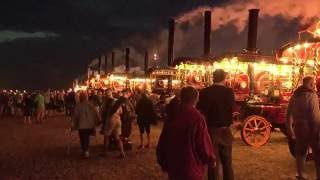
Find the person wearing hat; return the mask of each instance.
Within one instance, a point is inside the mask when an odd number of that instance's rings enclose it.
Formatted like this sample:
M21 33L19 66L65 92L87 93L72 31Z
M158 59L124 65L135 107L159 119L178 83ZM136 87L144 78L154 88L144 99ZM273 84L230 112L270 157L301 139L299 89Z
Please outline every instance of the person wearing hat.
M223 180L234 180L234 175L232 165L232 141L233 139L231 131L229 127L232 123L232 111L235 100L233 90L230 88L226 87L226 83L225 79L227 74L221 69L217 69L213 74L213 85L204 89L200 92L198 105L198 109L203 113L206 118L209 132L212 141L213 147L215 150L217 158L217 165L216 168L208 167L208 179L211 180L215 179L219 179L219 167L221 163L223 172Z

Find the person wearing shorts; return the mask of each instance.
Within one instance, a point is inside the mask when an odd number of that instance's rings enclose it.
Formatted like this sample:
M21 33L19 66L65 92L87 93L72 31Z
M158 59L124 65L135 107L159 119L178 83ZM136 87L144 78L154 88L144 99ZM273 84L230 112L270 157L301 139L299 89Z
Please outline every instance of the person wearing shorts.
M139 126L140 134L140 144L139 148L145 148L143 147L149 148L150 146L150 126L151 122L155 121L156 117L152 102L145 92L138 102L136 107L137 121ZM146 146L144 146L143 139L143 135L146 131L147 137L147 142Z
M24 124L31 124L32 108L33 103L30 95L28 94L26 94L23 101L24 113Z
M119 159L120 158L124 158L125 156L123 145L123 144L120 138L121 132L121 121L122 107L121 109L122 102L118 101L117 101L112 108L111 112L111 116L107 126L106 125L105 134L105 145L104 154L106 154L107 149L106 149L109 145L110 142L109 141L111 136L115 138L118 148L120 151Z
M45 99L43 95L39 92L35 98L36 108L37 117L37 121L38 123L42 123L44 121L45 113Z

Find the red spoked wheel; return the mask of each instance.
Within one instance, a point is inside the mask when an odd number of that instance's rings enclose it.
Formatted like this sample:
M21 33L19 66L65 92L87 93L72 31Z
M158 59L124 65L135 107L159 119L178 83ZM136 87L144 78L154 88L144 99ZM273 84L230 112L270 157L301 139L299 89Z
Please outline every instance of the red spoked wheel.
M259 147L265 145L269 140L271 136L271 124L263 117L255 115L251 115L253 116L250 116L245 119L241 133L242 138L245 143L250 146L257 147Z

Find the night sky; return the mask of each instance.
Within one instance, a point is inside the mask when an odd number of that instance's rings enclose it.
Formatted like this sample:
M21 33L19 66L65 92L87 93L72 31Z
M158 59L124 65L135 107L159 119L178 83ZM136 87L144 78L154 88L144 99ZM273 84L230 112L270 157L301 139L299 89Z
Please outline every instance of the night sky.
M166 61L166 28L169 17L180 17L196 8L207 6L214 7L228 7L236 1L200 0L115 0L27 0L2 0L0 11L0 88L38 89L70 87L74 78L86 73L88 64L96 57L107 53L114 49L117 53L117 65L123 65L121 49L128 47L133 48L133 65L140 65L143 60L141 55L147 49L152 53L158 53L163 65ZM264 54L271 54L273 50L288 42L296 39L296 33L305 22L301 23L301 15L291 18L268 14L261 17L259 23L258 46ZM176 44L176 56L200 56L202 52L202 20L191 20L180 23L177 31ZM239 31L233 20L224 24L213 32L213 51L215 55L232 51L240 51L245 48L247 27ZM237 12L244 12L247 19L247 7L237 8Z

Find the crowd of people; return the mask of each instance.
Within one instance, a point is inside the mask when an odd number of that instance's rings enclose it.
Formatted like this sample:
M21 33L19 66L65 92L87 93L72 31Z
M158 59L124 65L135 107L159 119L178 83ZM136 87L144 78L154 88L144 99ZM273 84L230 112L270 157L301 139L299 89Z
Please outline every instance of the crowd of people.
M156 151L157 160L163 171L167 172L170 180L201 180L204 176L205 166L208 166L208 180L221 179L220 169L222 169L222 179L227 180L235 180L232 164L232 149L233 137L230 129L235 98L232 89L225 86L226 73L219 69L214 72L213 77L214 84L199 91L189 86L175 92L175 96L165 108L165 116L163 128L159 139ZM130 137L132 129L132 124L135 120L138 124L140 135L140 143L138 148L150 148L150 125L158 119L151 96L147 91L139 90L134 91L126 90L117 93L111 89L103 90L81 91L77 92L71 91L67 93L61 92L43 92L16 94L4 92L0 93L0 107L1 117L14 114L16 108L20 108L25 116L24 123L31 123L31 118L34 114L38 123L42 123L45 116L57 111L64 111L66 115L71 116L72 130L77 130L79 135L80 143L84 158L90 158L90 136L100 133L104 138L104 142L101 156L108 156L108 151L112 147L119 151L119 158L126 158L125 150L132 148ZM302 84L293 94L288 105L287 116L288 137L296 141L295 150L297 174L297 179L301 180L305 179L304 168L308 148L311 147L314 155L317 178L320 179L320 117L319 100L315 88L314 77L305 77ZM146 142L144 136L146 133Z
M36 91L32 92L22 91L12 91L2 90L0 93L0 118L3 118L7 116L15 117L16 116L24 116L24 124L31 124L33 120L32 119L33 116L36 123L42 123L44 120L44 118L55 114L59 112L67 112L70 107L75 106L75 102L71 102L70 99L71 91L67 92L63 91Z
M140 134L140 143L139 148L150 148L150 125L156 121L157 119L154 106L149 94L147 92L138 90L132 91L127 89L120 92L116 92L111 89L99 90L77 92L75 96L79 96L79 101L76 101L76 105L72 111L72 130L78 130L79 134L80 142L84 158L88 158L90 155L89 150L90 136L97 135L97 128L104 137L104 147L101 153L101 156L107 156L110 147L115 146L120 152L119 158L125 158L125 149L129 149L133 147L130 141L130 137L132 129L132 124L135 120L139 126ZM147 141L145 144L144 137L145 132L147 137Z

